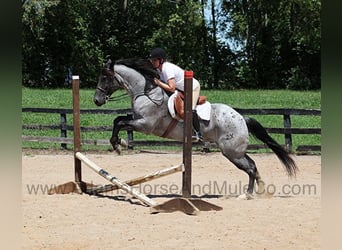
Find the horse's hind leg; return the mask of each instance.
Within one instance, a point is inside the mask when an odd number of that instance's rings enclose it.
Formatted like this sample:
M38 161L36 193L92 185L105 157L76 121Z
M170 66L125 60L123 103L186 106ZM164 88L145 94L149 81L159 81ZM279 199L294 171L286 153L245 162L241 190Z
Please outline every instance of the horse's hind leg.
M257 194L262 194L264 191L264 187L265 185L261 178L261 177L257 169L254 161L246 154L243 155L245 156L238 158L231 158L227 156L226 157L236 166L240 169L247 173L249 177L249 181L248 186L246 193L239 196L240 199L251 199L252 197L253 192L254 188L254 183L256 182L258 186L258 189Z

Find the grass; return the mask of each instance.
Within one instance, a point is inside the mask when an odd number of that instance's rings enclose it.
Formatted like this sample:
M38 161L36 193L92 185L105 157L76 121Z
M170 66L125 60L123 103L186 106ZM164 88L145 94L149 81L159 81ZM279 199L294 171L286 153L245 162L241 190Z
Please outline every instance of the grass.
M224 103L237 108L292 108L321 109L321 100L320 91L300 91L278 90L242 90L232 91L210 90L203 90L201 94L207 96L207 100L213 103ZM22 88L22 107L66 108L72 108L72 89L38 89ZM58 114L46 114L22 113L22 120L23 124L60 124L60 118ZM114 117L110 115L81 115L81 126L111 126ZM291 116L292 127L297 128L321 128L321 118L313 116ZM320 135L293 135L293 149L300 145L320 145ZM251 117L254 117L266 127L283 127L283 118L279 115L271 115L263 116L255 115ZM92 101L94 90L82 89L80 92L80 101L81 109L90 108L97 108ZM28 130L23 130L23 135L51 136L56 137L60 136L60 130L44 130L40 131ZM97 132L82 133L82 139L110 139L111 131L99 131ZM130 108L130 99L127 97L119 101L109 103L101 108L113 109ZM50 148L59 149L61 145L54 143L43 143L23 142L23 148ZM161 140L161 138L149 135L145 135L140 133L134 133L134 139L141 140ZM284 135L271 134L280 144L284 144ZM72 115L67 115L68 124L72 124ZM94 149L95 146L82 146L83 149ZM104 147L96 146L96 149L107 149L110 147ZM125 92L121 91L114 95L115 97ZM121 135L124 139L126 132L122 131ZM68 131L68 137L72 137L72 132ZM251 143L257 142L251 138Z

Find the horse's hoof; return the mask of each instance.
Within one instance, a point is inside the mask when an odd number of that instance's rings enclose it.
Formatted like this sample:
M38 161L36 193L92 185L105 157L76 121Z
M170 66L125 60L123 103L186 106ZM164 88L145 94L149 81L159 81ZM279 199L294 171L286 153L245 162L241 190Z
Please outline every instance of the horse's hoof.
M238 196L237 199L240 200L249 200L253 199L253 196L252 195L248 193L244 193L244 194Z
M128 147L128 142L127 144L126 140L122 139L120 139L120 145L121 145L126 148Z
M122 150L121 151L121 146L119 145L118 144L115 148L116 153L120 155Z
M265 190L265 182L261 180L258 182L258 188L256 192L257 195L264 195L266 191Z
M116 144L112 144L112 148L111 152L115 151L116 153L120 155L121 153L121 148L120 144L114 143Z
M273 191L274 192L270 191L266 191L266 190L262 193L257 193L258 198L272 198L274 196L275 192Z

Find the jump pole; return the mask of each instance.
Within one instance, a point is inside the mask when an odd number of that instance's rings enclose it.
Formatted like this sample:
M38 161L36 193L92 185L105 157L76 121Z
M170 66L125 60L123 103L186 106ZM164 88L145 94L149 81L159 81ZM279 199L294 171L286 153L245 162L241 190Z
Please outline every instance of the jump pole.
M127 184L121 181L117 178L111 175L106 171L90 160L81 153L77 151L76 156L76 158L80 160L84 163L94 171L103 177L117 186L121 189L122 189L149 206L153 206L157 205L157 203L143 194L139 192Z
M183 163L178 165L169 167L146 175L129 180L124 182L126 184L130 186L138 185L139 184L153 180L181 171L183 172L184 170L184 165ZM92 188L88 188L87 191L88 194L96 194L116 190L120 188L119 186L111 184L107 184L109 185L105 185Z

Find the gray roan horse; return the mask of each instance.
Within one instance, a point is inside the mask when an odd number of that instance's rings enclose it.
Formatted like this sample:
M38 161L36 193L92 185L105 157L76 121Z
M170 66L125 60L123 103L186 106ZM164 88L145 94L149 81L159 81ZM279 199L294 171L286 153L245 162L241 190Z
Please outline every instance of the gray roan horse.
M183 141L183 123L179 122L170 133L165 133L173 119L169 113L167 105L168 95L159 87L154 84L153 78L158 76L157 72L153 69L151 64L148 60L140 59L125 59L119 60L114 63L109 60L102 71L98 83L94 97L94 101L96 105L101 106L111 99L111 95L120 88L124 88L128 93L131 99L133 115L131 117L127 116L120 116L113 120L113 132L110 141L115 150L122 142L118 135L121 128L130 126L133 130L148 134L152 134L158 136L162 136L179 141ZM245 153L249 142L249 133L266 144L277 156L283 164L289 176L295 176L297 167L294 161L283 148L283 147L270 137L264 127L253 118L241 116L237 111L225 104L211 104L211 116L210 121L201 120L200 128L205 142L215 142L220 149L223 155L237 167L247 173L249 177L249 181L247 192L238 198L247 199L252 198L255 181L258 185L257 194L263 194L265 189L265 184L262 180L257 169L254 161Z

